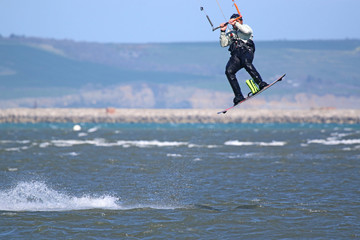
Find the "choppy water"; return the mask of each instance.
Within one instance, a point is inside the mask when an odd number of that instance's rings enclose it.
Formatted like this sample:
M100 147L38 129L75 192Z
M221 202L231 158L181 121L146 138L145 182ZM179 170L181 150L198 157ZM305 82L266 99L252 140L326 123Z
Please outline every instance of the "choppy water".
M81 131L73 131L73 124L0 124L0 239L24 238L39 239L188 239L360 239L360 125L290 124L125 124L81 124Z

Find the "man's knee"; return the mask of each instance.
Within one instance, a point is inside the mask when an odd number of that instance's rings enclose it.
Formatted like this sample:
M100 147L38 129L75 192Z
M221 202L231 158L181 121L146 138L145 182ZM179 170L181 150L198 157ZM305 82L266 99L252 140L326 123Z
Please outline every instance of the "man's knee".
M228 78L229 77L235 76L236 72L233 68L229 67L228 66L225 70L225 74Z
M256 70L254 66L251 62L246 62L244 67L247 72L254 72L255 71L256 73Z
M228 76L232 75L231 71L227 68L225 70L225 75Z

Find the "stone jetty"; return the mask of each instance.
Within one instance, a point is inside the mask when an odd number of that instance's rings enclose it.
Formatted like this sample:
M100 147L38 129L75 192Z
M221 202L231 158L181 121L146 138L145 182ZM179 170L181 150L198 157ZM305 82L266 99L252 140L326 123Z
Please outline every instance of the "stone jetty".
M11 109L0 109L0 123L27 123L50 122L56 122L60 123L64 122L83 123L81 122L102 123L197 123L335 123L360 124L360 109L321 109L299 110L281 110L277 109L273 110L267 109L235 109L225 114L216 114L220 109L121 109L109 108L105 109L101 108L39 108L35 109L27 108L15 108Z

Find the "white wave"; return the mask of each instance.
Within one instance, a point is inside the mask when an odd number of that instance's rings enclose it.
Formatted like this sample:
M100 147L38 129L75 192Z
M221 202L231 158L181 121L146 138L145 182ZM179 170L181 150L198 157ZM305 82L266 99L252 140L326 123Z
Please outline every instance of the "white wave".
M180 154L171 154L169 153L165 156L170 157L182 157L182 155Z
M162 142L157 140L148 141L140 140L138 141L118 141L117 144L122 145L127 145L139 147L150 147L154 146L161 147L182 146L188 145L188 143L186 142L179 142L173 141L175 142L167 141Z
M27 146L23 146L25 147L20 147L6 148L3 150L8 151L16 151L20 152L20 151L29 149L29 147Z
M17 152L21 151L21 148L17 147L13 148L7 148L3 150L8 151L19 151Z
M53 145L57 147L69 147L77 145L92 144L96 143L94 141L82 140L52 140L49 144Z
M0 191L0 211L15 211L13 212L22 211L70 211L95 209L118 210L128 210L145 208L160 209L172 209L183 208L183 206L176 206L172 204L161 204L153 203L149 204L135 203L127 205L119 202L119 198L110 195L98 196L84 195L80 197L72 196L55 190L47 186L44 182L36 181L32 181L28 182L20 182L14 187L10 189Z
M42 142L44 143L40 143L39 146L41 148L45 148L51 145L50 144L49 142Z
M10 172L13 172L18 171L18 168L8 168L9 173Z
M15 140L17 141L9 140L0 140L0 144L5 144L3 145L10 144L22 144L20 145L29 144L30 142L30 140ZM21 152L22 150L26 150L30 148L30 146L19 146L15 147L15 146L13 147L3 148L3 150L8 151L16 151Z
M343 138L351 135L353 133L344 133L334 132L330 134L332 136L330 137L337 138Z
M360 144L360 139L344 139L342 140L334 138L328 138L326 139L318 139L308 140L307 143L310 144L314 144L331 145L349 145Z
M22 144L26 144L30 143L30 140L0 140L0 144L16 143Z
M74 210L97 209L122 209L117 203L118 198L106 195L98 197L88 196L87 195L80 197L70 196L56 191L50 188L45 183L36 181L34 182L20 182L12 189L0 191L0 211L63 211Z
M255 146L253 145L260 146L282 146L286 145L286 142L279 141L265 142L244 142L236 140L231 140L233 141L228 141L224 143L224 145L233 146Z
M191 148L209 148L209 149L213 148L217 148L220 146L214 145L203 145L193 144L189 144L188 147Z
M46 146L53 145L57 147L71 147L77 145L92 145L102 147L111 147L115 146L130 147L138 147L142 148L149 147L160 147L185 146L189 144L186 142L167 141L149 140L151 141L145 140L134 140L136 141L121 140L114 142L107 142L103 139L98 138L100 139L88 140L52 140L49 142L42 143L39 145Z
M61 155L66 156L71 156L76 157L74 156L79 156L80 154L76 152L71 152L67 153L64 153Z
M87 129L89 130L86 132L91 133L98 131L100 129L98 127L94 127L89 129Z
M121 140L110 142L102 138L96 138L91 140L77 139L63 139L51 140L38 143L32 143L32 146L37 146L41 148L45 148L53 146L58 147L71 147L79 145L91 145L99 147L115 147L117 146L126 148L131 147L147 148L148 147L179 147L184 146L190 148L217 148L221 146L215 145L200 145L187 142L173 141L146 140ZM20 147L15 147L4 149L7 151L18 151L25 150L29 148L28 146L24 146ZM14 141L10 141L9 143L14 143Z

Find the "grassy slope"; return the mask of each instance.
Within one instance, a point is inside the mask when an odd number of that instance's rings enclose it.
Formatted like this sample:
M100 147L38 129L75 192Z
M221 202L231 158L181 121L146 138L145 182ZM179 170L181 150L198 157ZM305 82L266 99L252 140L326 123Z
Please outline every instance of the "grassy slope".
M225 91L230 90L224 75L224 68L229 56L227 49L221 48L218 43L183 43L132 45L110 44L89 44L72 42L48 41L57 48L64 51L67 57L29 46L26 39L19 41L6 40L2 39L0 43L0 79L2 92L0 99L36 96L55 96L73 92L82 87L89 86L102 87L130 83L169 84ZM280 85L267 94L276 94L280 92L292 95L300 92L320 94L332 94L344 96L351 95L356 96L360 95L360 40L344 40L342 41L290 41L256 42L257 49L254 63L266 81L271 81L277 75L287 73L286 83ZM241 81L248 78L247 73L243 70L237 75Z
M1 94L0 99L32 96L40 93L42 88L42 96L48 96L59 95L85 86L102 87L120 84L143 82L162 84L187 83L201 79L201 77L193 74L180 73L174 74L167 72L158 72L130 70L90 62L74 60L25 45L17 44L0 44L0 69L10 71L14 74L0 74L1 88L6 90ZM53 92L56 88L60 92Z

